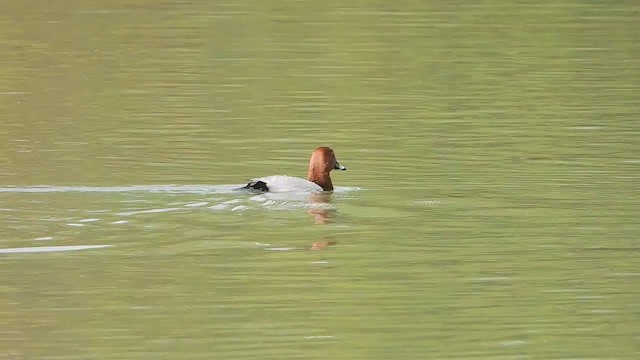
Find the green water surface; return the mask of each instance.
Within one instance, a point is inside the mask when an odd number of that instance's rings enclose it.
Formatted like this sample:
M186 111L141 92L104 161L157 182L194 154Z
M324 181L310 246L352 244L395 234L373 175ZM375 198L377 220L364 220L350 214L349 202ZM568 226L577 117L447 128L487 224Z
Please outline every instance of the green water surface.
M640 171L640 6L636 2L548 1L539 2L475 1L74 1L54 2L9 0L0 7L0 359L640 359L639 181ZM219 190L257 176L280 174L305 177L309 153L319 145L331 146L348 171L331 174L340 191L323 199L277 198ZM109 245L108 247L53 252L61 246Z

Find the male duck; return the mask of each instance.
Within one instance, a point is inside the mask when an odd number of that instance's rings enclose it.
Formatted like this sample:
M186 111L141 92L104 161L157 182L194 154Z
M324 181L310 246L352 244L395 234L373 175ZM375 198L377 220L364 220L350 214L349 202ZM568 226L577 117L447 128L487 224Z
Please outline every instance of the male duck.
M300 191L309 192L332 191L334 188L330 176L331 170L347 170L345 167L340 165L337 161L333 150L327 147L318 147L313 152L310 159L307 179L293 177L281 175L268 176L254 179L245 186L244 189L251 189L269 192L281 192Z

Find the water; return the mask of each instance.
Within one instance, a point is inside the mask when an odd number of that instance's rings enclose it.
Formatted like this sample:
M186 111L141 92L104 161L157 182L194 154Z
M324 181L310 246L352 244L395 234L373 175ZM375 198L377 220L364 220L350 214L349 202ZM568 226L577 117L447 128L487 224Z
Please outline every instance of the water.
M636 359L640 352L638 221L640 50L637 39L640 8L631 2L612 4L562 2L549 4L486 2L409 3L277 2L72 2L64 6L9 1L0 13L0 110L0 317L0 358L74 359L186 358L309 359ZM232 190L252 177L276 174L304 176L310 152L319 145L331 146L347 171L332 175L337 192L329 196L248 194Z

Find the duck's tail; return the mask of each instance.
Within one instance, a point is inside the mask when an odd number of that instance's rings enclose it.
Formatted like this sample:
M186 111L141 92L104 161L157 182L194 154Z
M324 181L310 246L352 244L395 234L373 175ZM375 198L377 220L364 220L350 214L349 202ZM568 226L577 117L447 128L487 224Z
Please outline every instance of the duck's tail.
M264 181L258 180L254 180L250 182L247 185L240 189L247 190L254 190L264 192L268 192L269 190L268 186L267 185Z

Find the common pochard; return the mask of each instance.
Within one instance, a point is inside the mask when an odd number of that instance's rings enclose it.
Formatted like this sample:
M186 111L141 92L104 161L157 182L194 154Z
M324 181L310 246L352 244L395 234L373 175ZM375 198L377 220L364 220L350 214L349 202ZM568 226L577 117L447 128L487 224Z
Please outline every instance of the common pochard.
M309 192L332 191L334 189L330 175L331 170L347 170L344 166L340 165L337 161L333 150L327 147L318 147L313 152L310 159L307 179L281 175L268 176L254 179L243 188L269 192Z

